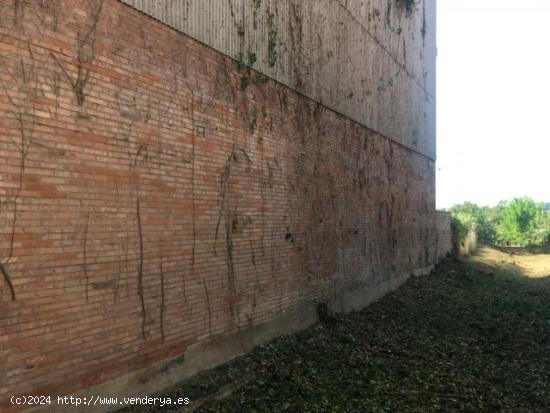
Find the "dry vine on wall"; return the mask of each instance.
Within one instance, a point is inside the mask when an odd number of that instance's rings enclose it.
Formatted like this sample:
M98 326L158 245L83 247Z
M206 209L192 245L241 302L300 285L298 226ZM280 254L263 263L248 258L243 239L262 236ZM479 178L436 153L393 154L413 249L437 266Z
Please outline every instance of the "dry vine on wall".
M75 56L76 64L76 74L73 75L66 70L64 65L52 52L50 55L62 72L66 80L70 85L76 99L78 106L83 106L86 96L86 91L90 78L90 73L89 66L95 61L97 52L96 47L96 41L99 21L100 21L104 3L104 0L95 0L92 4L93 8L88 26L84 30L77 33L77 39L75 47L76 52Z
M21 201L21 194L24 188L25 173L27 165L27 160L32 146L35 133L37 104L35 98L41 95L42 91L40 81L40 67L35 58L31 41L19 40L25 44L18 57L0 55L0 87L9 104L9 121L14 122L15 137L10 134L6 134L7 140L19 155L19 171L17 175L17 187L0 200L0 207L11 204L11 220L8 239L9 244L7 253L4 257L0 257L0 271L9 289L12 300L16 301L16 292L8 266L16 260L15 254L15 244L19 215L19 205Z

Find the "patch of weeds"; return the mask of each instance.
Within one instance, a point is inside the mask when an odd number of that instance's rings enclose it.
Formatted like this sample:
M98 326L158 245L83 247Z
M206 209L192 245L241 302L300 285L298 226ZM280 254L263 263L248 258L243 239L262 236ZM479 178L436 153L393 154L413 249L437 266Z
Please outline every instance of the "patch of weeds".
M256 129L257 125L258 118L257 114L257 110L256 106L253 106L251 113L251 118L249 126L251 133L253 134Z
M259 84L263 84L268 82L269 78L269 77L262 73L258 72L255 77L256 83Z
M240 90L244 92L248 87L250 84L250 77L245 75L240 77Z
M257 59L257 58L256 54L249 51L248 54L248 66L251 67L256 63Z
M398 7L400 7L406 11L407 15L413 14L412 13L416 10L417 0L396 0Z
M255 53L248 51L246 61L243 53L241 51L237 56L237 64L238 70L242 72L240 80L240 90L245 91L252 83L257 85L266 83L270 79L265 75L258 72L252 73L252 66L256 63L257 59L257 55Z
M268 33L268 63L270 67L274 67L277 61L278 54L276 49L277 45L277 39L278 35L274 23L274 14L267 11Z
M237 63L239 71L245 72L240 79L240 90L245 91L251 83L251 78L252 66L256 61L256 55L248 50L247 56L248 60L246 63L244 56L242 52L239 53L237 57Z

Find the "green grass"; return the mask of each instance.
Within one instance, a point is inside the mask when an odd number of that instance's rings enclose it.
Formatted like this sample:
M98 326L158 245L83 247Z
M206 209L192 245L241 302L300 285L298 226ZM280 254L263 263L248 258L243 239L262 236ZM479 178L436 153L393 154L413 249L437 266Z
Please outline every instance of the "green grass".
M448 262L442 264L429 276L409 280L403 287L361 312L339 317L333 326L318 324L303 332L281 338L227 364L183 383L163 396L189 397L197 412L416 412L485 411L550 412L550 285L546 279L529 279L480 267L472 263ZM166 407L157 411L169 411Z

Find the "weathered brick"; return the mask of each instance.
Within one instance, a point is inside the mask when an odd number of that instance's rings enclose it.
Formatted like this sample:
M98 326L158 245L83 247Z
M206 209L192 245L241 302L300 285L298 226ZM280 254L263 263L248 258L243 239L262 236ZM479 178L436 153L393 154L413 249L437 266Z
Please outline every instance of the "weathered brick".
M8 269L17 299L12 302L7 280L0 274L0 339L3 355L0 409L6 406L6 395L45 392L64 394L97 384L206 344L209 340L273 320L308 303L329 301L337 290L361 286L378 286L433 264L436 259L434 162L271 80L239 89L242 72L234 61L113 0L106 0L93 42L94 51L85 63L77 59L78 31L90 28L95 2L67 2L55 32L33 14L26 15L23 31L0 24L0 60L14 76L1 76L10 96L0 95L0 167L0 259ZM173 52L182 39L187 43L186 53ZM79 66L82 71L84 83L76 85ZM20 67L35 68L22 77ZM25 120L22 130L15 114ZM140 283L143 300L137 295Z

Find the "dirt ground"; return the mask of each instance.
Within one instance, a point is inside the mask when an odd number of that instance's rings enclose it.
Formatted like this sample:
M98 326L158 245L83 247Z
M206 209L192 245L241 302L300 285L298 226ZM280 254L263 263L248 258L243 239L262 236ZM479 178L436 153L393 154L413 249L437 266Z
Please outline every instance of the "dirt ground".
M518 253L508 253L486 246L480 246L476 254L471 259L475 262L488 265L495 268L505 269L517 272L530 278L550 277L550 254L531 254L526 252Z
M280 338L213 370L205 372L170 389L160 396L190 397L191 405L183 410L179 407L132 407L126 411L247 413L252 412L350 412L354 413L381 412L550 412L550 255L540 256L526 254L512 255L483 246L477 255L464 261L447 260L437 266L431 275L410 279L405 285L362 311L344 316L334 315L326 323L319 323L300 333Z

